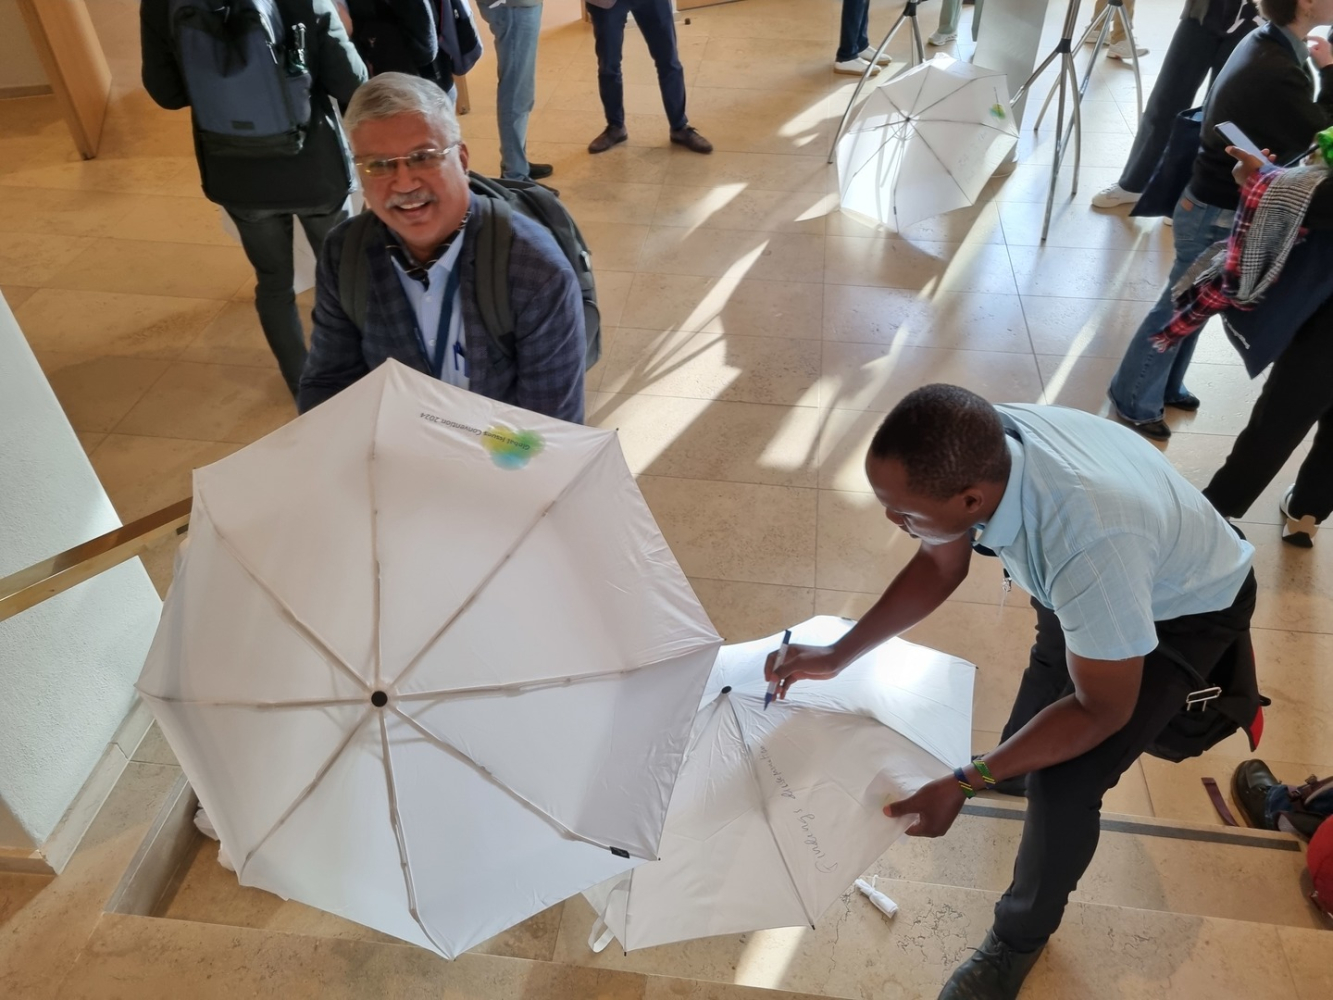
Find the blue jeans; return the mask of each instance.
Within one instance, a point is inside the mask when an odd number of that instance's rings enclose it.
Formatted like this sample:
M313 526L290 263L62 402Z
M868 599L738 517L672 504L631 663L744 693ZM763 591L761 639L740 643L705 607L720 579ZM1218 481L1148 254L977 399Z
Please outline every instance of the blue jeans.
M1166 351L1160 351L1149 342L1151 338L1164 331L1175 313L1172 290L1177 281L1197 258L1212 244L1228 237L1235 212L1195 201L1187 189L1173 212L1175 260L1162 295L1140 325L1110 385L1110 396L1120 416L1133 423L1145 423L1162 419L1166 402L1181 400L1189 394L1182 380L1197 345L1197 334L1173 343Z
M535 68L543 5L527 7L487 6L488 0L478 0L477 9L490 26L494 38L498 67L497 113L502 159L502 177L506 179L529 180L529 165L526 155L526 138L530 114L535 104Z
M238 229L244 251L256 274L255 304L261 326L285 381L295 398L307 353L304 334L295 299L293 243L293 216L302 225L316 259L320 257L325 238L330 230L351 216L345 199L334 205L308 209L248 209L232 206L224 206Z
M835 58L839 62L849 61L858 57L860 53L869 47L868 30L868 14L869 0L843 0L842 7L839 45Z
M656 66L660 90L670 129L676 131L687 127L685 82L682 65L679 61L674 23L670 0L623 0L607 10L594 5L586 6L593 26L597 59L599 92L608 126L620 128L625 124L622 68L623 40L627 17L632 13Z

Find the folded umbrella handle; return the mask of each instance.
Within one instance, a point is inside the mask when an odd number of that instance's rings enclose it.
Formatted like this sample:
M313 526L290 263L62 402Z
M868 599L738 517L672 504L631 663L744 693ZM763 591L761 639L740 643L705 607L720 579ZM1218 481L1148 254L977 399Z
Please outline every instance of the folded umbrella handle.
M607 924L603 916L599 915L595 921L591 929L588 943L590 950L599 954L614 938L614 933Z

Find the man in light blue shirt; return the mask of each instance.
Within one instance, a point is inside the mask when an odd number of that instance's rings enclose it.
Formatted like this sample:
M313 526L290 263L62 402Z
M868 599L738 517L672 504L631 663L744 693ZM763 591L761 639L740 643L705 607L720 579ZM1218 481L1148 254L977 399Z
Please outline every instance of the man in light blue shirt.
M910 393L885 420L866 458L867 475L890 520L922 544L874 607L837 644L827 647L791 646L780 669L771 656L766 672L784 694L795 680L833 677L865 652L918 623L950 596L966 576L974 550L1001 558L1006 576L1028 591L1037 614L1037 638L1000 746L884 810L892 816L916 815L908 835L939 836L948 830L967 797L996 783L1026 779L1028 806L1012 884L996 907L995 925L982 945L946 984L939 1000L1014 1000L1098 845L1101 798L1145 749L1167 746L1169 726L1204 679L1246 689L1235 724L1257 730L1259 702L1248 632L1255 596L1251 547L1153 447L1126 428L1087 413L1053 406L994 405L958 386L929 385Z

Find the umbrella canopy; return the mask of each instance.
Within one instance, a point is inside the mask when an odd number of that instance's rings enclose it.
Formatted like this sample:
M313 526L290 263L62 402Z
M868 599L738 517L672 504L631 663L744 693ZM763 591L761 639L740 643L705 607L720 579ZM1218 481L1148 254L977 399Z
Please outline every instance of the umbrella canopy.
M763 661L782 639L778 636L722 649L693 724L690 747L667 818L660 859L584 892L600 916L589 944L598 949L614 936L629 950L701 937L811 924L902 834L911 821L884 817L882 807L970 760L973 664L896 638L867 654L830 681L797 683L787 699L764 709ZM833 643L852 623L824 615L793 628L794 642L817 644Z
M191 544L170 592L139 685L246 885L268 889L452 957L533 913L657 854L661 831L699 698L721 643L655 525L612 433L554 420L462 391L390 362L297 421L195 475Z
M941 54L873 89L836 149L842 210L901 230L917 221L974 204L987 180L1017 143L1018 131L1012 118L1006 76Z

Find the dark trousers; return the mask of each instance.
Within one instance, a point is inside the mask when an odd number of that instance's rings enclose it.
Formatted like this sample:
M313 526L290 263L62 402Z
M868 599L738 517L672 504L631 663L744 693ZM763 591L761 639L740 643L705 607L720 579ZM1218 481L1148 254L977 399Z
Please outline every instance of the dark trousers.
M1333 513L1333 300L1326 301L1297 332L1293 339L1273 365L1244 430L1237 438L1230 454L1203 492L1221 513L1235 518L1244 515L1314 425L1318 427L1311 451L1298 471L1290 512L1295 518L1311 515L1319 522Z
M294 288L293 217L299 219L317 260L326 236L332 228L349 217L349 212L340 201L336 206L311 209L260 210L226 207L239 232L243 248L256 273L256 308L264 334L288 386L295 398L307 353L303 329L296 305Z
M1179 22L1163 60L1160 74L1150 95L1128 159L1119 181L1120 187L1133 192L1143 192L1167 144L1175 117L1182 111L1194 106L1198 91L1206 78L1214 79L1238 43L1254 25L1243 27L1229 34L1220 35L1186 15Z
M998 938L1018 951L1031 951L1043 945L1060 924L1068 898L1091 861L1099 840L1101 799L1183 707L1187 695L1196 686L1187 674L1157 650L1147 655L1135 711L1125 727L1083 755L1027 775L1027 814L1011 885L996 905L994 930ZM1178 618L1157 624L1158 638L1206 678L1226 651L1247 634L1257 589L1251 571L1231 607L1221 611ZM1043 709L1072 692L1063 633L1054 612L1032 601L1037 613L1036 639L1003 738L1008 739Z
M598 84L607 124L614 127L623 127L625 123L622 66L623 40L628 15L632 13L656 66L660 90L670 130L687 128L685 80L678 54L675 29L670 0L621 0L613 8L606 9L591 5L587 6L593 26L598 68Z
M852 60L869 47L868 30L868 16L869 0L842 0L842 5L839 46L835 58L840 62Z

